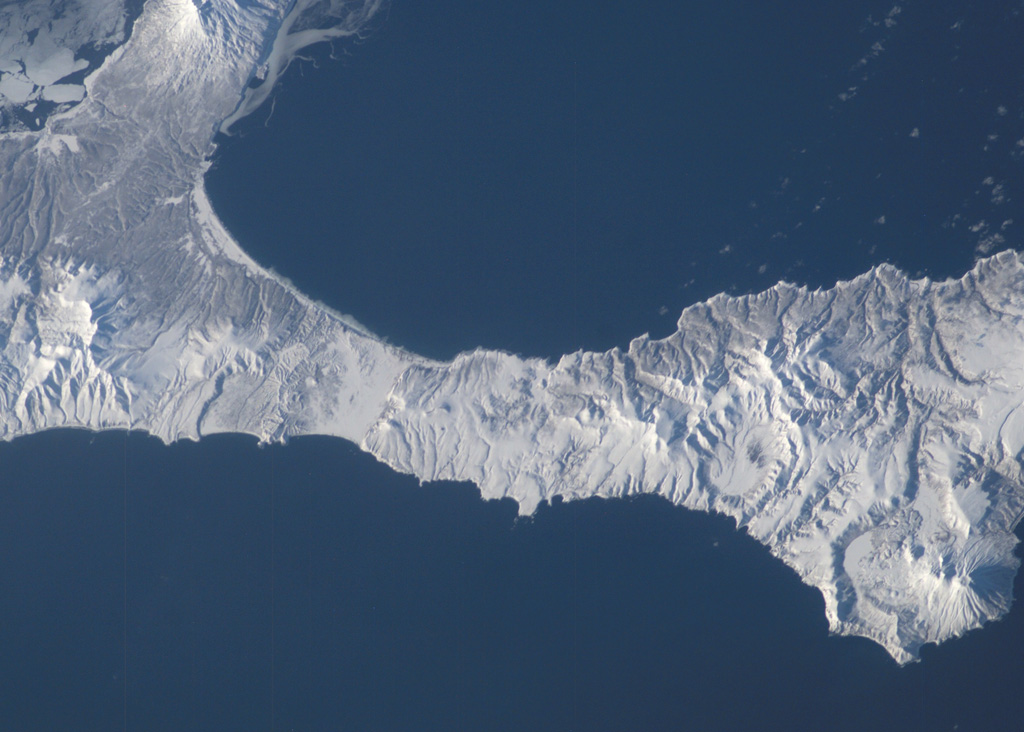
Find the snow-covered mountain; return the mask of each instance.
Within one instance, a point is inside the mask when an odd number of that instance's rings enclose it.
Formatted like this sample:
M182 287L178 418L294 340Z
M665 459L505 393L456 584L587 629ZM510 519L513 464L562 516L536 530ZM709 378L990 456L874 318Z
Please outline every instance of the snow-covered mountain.
M254 263L218 221L202 188L215 134L257 107L294 54L309 43L356 34L380 11L380 2L258 2L149 0L125 41L83 83L81 101L69 100L37 130L9 127L0 138L0 436L6 439L53 427L145 430L167 441L226 431L254 434L266 442L314 432L352 440L398 470L423 479L472 480L486 498L511 496L527 514L545 499L656 493L687 508L725 512L823 594L832 630L874 638L902 663L913 659L924 642L940 642L1008 612L1016 568L1014 529L1024 509L1021 456L1024 444L1024 262L1012 252L981 261L959 281L912 280L888 265L822 292L780 284L759 295L716 298L682 312L676 333L662 340L635 339L627 351L569 354L556 364L479 350L440 364L393 347L352 320L319 305ZM28 107L76 60L76 51L49 37L50 76L32 76L25 61L0 66L0 85L20 74L35 86L1 100L8 111ZM74 25L80 37L107 43L130 25L131 13L106 1L73 6L105 23ZM0 30L0 57L37 58L24 23ZM46 18L38 3L17 17Z

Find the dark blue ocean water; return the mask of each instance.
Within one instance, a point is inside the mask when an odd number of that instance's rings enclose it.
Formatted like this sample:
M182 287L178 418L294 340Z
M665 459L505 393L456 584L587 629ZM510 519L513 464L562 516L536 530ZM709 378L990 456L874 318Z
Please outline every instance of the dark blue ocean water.
M887 28L891 3L725 2L683 6L667 3L397 3L368 40L291 69L270 116L257 115L221 146L208 180L213 204L255 258L396 342L435 357L479 345L550 357L579 347L608 349L644 332L670 333L680 309L713 293L764 288L781 278L823 286L885 260L939 277L970 267L978 243L996 231L1014 245L1013 207L1020 192L1021 82L1020 22L1009 4L909 3ZM656 499L542 506L534 518L518 522L511 502L483 503L471 485L417 485L338 440L312 437L261 449L249 438L222 436L166 447L143 435L54 432L0 445L0 729L5 730L775 730L1005 730L1024 720L1024 617L1018 608L1002 622L923 653L923 662L902 670L868 640L828 637L820 595L721 517L689 513Z
M1024 718L1024 614L1016 610L999 623L923 653L923 662L901 670L868 640L828 637L820 596L722 517L688 513L656 499L543 506L532 520L517 522L511 502L483 503L473 487L456 483L420 487L338 440L312 437L260 450L248 437L222 436L167 447L143 435L54 432L0 445L4 476L0 530L0 689L3 730L124 730L214 730L738 730L1007 730Z
M218 212L255 258L294 279L305 291L354 316L397 343L438 358L481 345L552 358L581 346L602 351L643 333L667 335L683 307L722 291L758 291L782 279L821 287L857 275L882 260L937 277L958 276L971 266L978 241L998 233L1012 246L1024 221L1013 209L1020 198L1024 52L1014 3L911 2L885 26L892 2L821 3L814 0L620 3L571 1L556 3L397 3L368 41L292 69L272 109L252 117L236 139L224 140L207 183ZM1001 183L1008 202L994 206L992 189Z

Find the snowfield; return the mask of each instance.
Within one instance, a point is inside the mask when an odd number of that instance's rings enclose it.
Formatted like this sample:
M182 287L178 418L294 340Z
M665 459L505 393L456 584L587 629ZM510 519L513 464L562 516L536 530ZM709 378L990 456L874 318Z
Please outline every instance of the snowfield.
M255 108L294 55L311 42L357 34L381 3L258 2L149 0L126 42L75 90L56 83L81 64L67 47L25 51L24 22L0 30L0 91L11 106L46 98L72 105L51 116L41 130L10 129L0 135L0 436L7 439L54 427L145 430L167 441L237 431L271 442L302 434L329 434L353 441L389 465L424 480L470 480L489 498L513 497L526 515L542 501L655 493L686 508L725 513L823 594L832 631L873 638L901 664L914 659L923 644L957 636L1009 611L1016 569L1014 530L1024 510L1024 261L1011 251L983 260L957 281L914 280L886 265L824 291L783 284L744 298L719 296L683 311L674 334L662 340L637 337L626 351L566 354L557 364L480 349L441 364L391 346L352 320L312 301L253 262L218 221L202 187L216 132ZM125 26L106 1L73 6L102 20L96 33L116 36Z

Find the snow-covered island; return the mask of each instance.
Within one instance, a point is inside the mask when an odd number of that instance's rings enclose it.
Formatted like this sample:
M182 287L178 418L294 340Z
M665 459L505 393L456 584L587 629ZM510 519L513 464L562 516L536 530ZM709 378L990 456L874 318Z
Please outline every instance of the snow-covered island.
M923 644L953 638L1009 611L1017 566L1014 530L1024 509L1024 261L1010 251L985 260L957 281L914 280L886 265L822 292L782 284L757 295L716 298L683 311L674 334L660 341L639 337L624 351L567 354L556 364L481 349L441 364L391 346L353 321L314 302L253 262L220 224L203 190L215 133L258 105L296 50L319 40L358 33L380 3L148 0L127 41L84 80L82 101L51 116L41 130L9 130L0 135L0 432L4 440L54 427L142 430L169 441L221 432L249 433L269 442L304 434L327 434L349 439L396 469L422 479L473 480L485 498L513 497L525 515L556 495L569 499L654 492L686 508L725 513L823 594L832 630L874 639L902 664L914 659ZM59 49L40 63L0 66L7 104L31 104L35 96L71 98L57 83L75 59ZM0 51L17 47L13 29L0 29Z

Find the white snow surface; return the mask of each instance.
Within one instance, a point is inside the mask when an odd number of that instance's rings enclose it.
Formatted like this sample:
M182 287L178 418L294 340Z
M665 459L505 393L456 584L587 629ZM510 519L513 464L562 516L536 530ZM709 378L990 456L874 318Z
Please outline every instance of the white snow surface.
M150 0L127 43L87 79L85 101L49 120L42 131L0 134L0 436L7 439L53 427L144 430L166 441L239 431L270 441L311 433L337 435L356 443L396 469L429 480L473 480L486 498L513 497L525 515L556 495L569 499L655 493L690 509L724 512L823 594L832 631L874 638L900 663L915 659L923 643L942 642L1008 612L1017 565L1014 530L1024 509L1024 262L1012 251L981 261L960 280L914 280L886 265L828 290L811 291L782 283L760 295L716 298L683 311L675 334L661 340L635 339L626 351L569 354L555 364L482 349L439 364L387 344L354 321L316 303L252 262L219 222L202 188L215 130L255 107L260 93L246 89L255 75L278 75L306 38L310 42L357 33L380 3L304 3ZM0 50L15 46L0 29Z
M86 89L78 84L57 84L71 74L88 68L89 62L75 55L86 46L99 46L124 42L126 14L123 0L19 0L0 5L0 124L4 121L4 112L16 107L26 108L42 99L60 105L81 101Z

